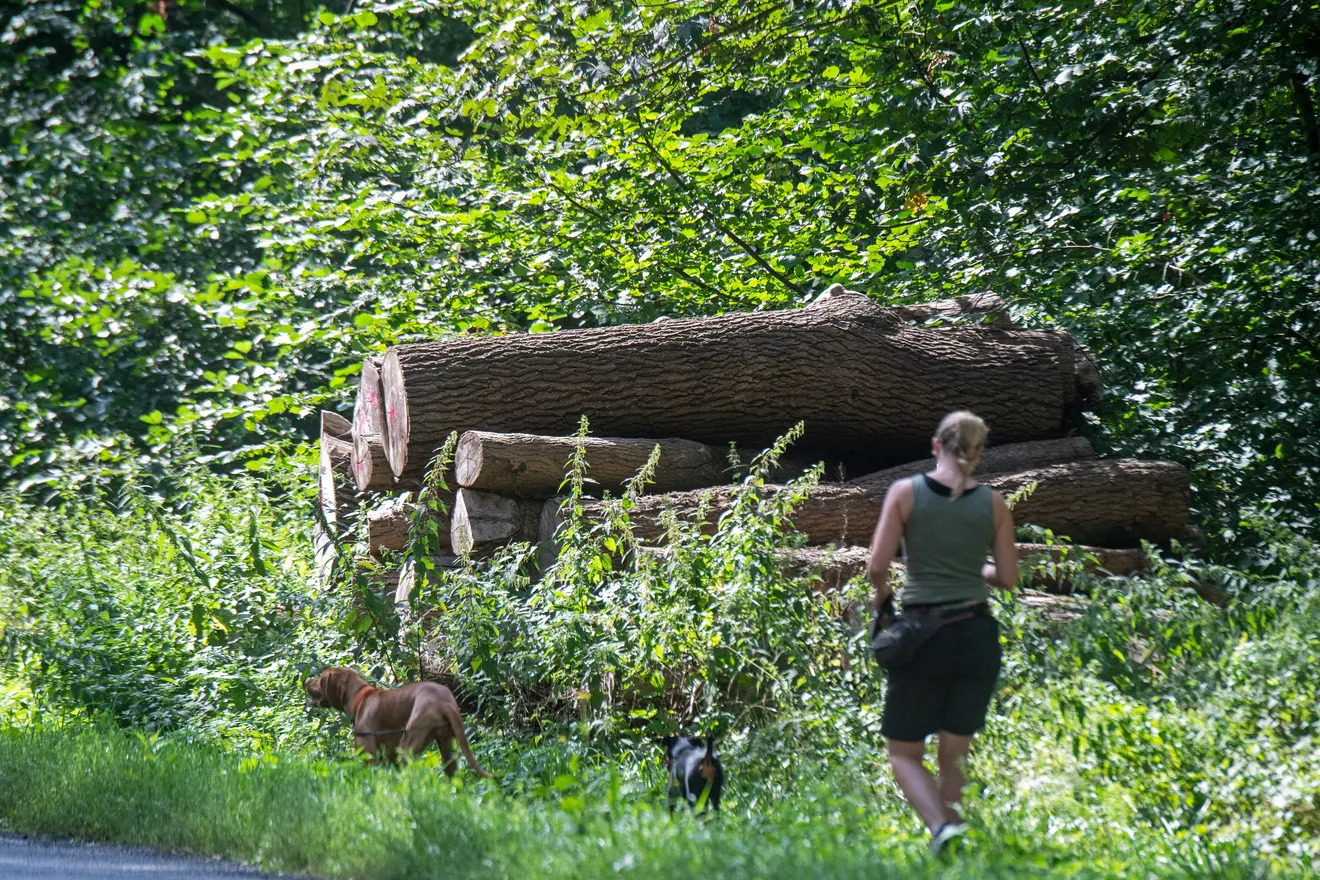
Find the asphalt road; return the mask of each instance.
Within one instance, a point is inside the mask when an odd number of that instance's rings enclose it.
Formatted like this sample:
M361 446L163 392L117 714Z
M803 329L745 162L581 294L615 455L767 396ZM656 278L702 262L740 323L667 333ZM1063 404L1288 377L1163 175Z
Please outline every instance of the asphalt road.
M0 834L0 880L144 880L225 880L288 877L261 871L252 867L221 860L168 854L144 848L102 844L88 844L32 838L9 834Z

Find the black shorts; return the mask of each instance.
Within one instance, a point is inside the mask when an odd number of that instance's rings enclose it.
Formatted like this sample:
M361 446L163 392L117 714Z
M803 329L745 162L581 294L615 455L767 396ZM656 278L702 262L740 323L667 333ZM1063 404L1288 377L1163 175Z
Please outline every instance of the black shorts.
M943 626L921 647L911 662L889 672L882 723L882 734L887 738L903 741L921 741L940 730L968 737L982 728L1000 667L1001 659L997 622L989 613L983 613L975 617Z

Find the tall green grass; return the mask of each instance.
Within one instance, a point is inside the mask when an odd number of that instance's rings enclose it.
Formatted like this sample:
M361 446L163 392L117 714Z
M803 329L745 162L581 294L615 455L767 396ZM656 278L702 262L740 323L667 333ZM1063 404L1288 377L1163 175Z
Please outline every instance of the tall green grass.
M1088 821L1076 814L1052 816L1045 810L975 810L971 845L951 864L934 864L925 855L925 838L891 793L877 799L865 779L824 766L800 775L796 792L781 798L745 801L704 825L683 812L671 817L660 807L659 787L649 793L603 766L581 772L596 792L585 796L582 778L560 779L556 794L540 797L516 796L487 783L450 785L430 760L396 772L290 754L239 754L210 745L143 736L105 727L18 729L0 731L0 816L7 828L29 833L123 842L226 856L293 873L368 878L578 878L611 876L756 878L995 877L1050 876L1091 877L1264 877L1270 873L1267 862L1240 847L1212 843L1195 848L1146 828Z

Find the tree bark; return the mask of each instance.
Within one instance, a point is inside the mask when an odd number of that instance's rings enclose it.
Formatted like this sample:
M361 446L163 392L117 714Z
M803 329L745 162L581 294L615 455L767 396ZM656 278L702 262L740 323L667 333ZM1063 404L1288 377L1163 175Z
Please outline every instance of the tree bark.
M1065 333L955 326L941 329L916 328L862 296L841 295L799 310L665 321L656 324L452 340L392 347L382 364L387 455L396 475L423 465L450 430L523 431L544 434L571 434L584 414L595 432L617 436L676 436L711 445L767 446L801 420L807 427L799 448L845 456L863 453L898 464L926 453L937 421L951 409L972 408L985 417L999 443L1060 437L1098 400L1098 377L1088 356Z
M987 291L959 296L949 299L916 304L885 307L907 321L917 323L957 321L968 322L1001 329L1012 329L1014 325L1006 304L997 294ZM816 301L820 301L839 296L858 296L865 295L855 291L845 290L840 283L830 286Z
M457 481L460 487L543 499L559 491L578 442L576 436L555 436L477 431L469 431L459 440L454 461ZM728 484L734 473L728 451L678 438L656 439L586 437L587 493L596 496L607 490L618 495L645 464L657 444L662 452L653 478L643 490L651 494ZM800 474L814 463L801 456L785 455L774 472L774 479L787 479ZM745 471L758 450L739 450L740 471Z
M1039 483L1035 491L1017 504L1013 512L1016 523L1042 526L1077 543L1113 547L1137 547L1143 539L1165 546L1171 540L1187 537L1189 492L1187 469L1175 462L1132 460L1087 460L1049 466L1010 474L987 475L981 480L1007 496L1032 482Z
M451 545L457 555L482 555L500 546L518 541L537 541L537 532L544 502L530 501L460 487L457 493L450 527Z
M844 523L829 528L840 528L851 540L840 539L842 543L869 544L870 535L847 525L849 508L861 504L861 529L874 528L883 498L892 482L931 470L934 459L924 459L868 474L843 484L822 483L815 493L819 500L808 500L799 510L799 515L813 522L824 518L827 522L841 514ZM1009 472L1094 457L1092 447L1084 437L1069 437L1056 440L1032 441L987 448L981 460L982 471ZM672 506L682 518L691 520L704 498L709 506L709 521L713 523L728 506L734 487L725 485L710 492L674 493L663 503ZM653 501L648 500L630 515L640 540L653 540L659 535L658 524L659 511ZM562 518L556 504L547 504L538 536L548 546L553 546L553 534ZM863 494L836 491L850 488L865 490ZM831 512L831 504L841 503L840 511ZM827 544L829 539L811 542Z
M1135 547L1144 539L1159 543L1186 536L1188 488L1186 471L1180 464L1156 461L1084 459L1010 474L993 474L980 477L980 481L1007 495L1031 482L1040 483L1033 494L1020 502L1013 512L1016 525L1036 524L1079 543L1110 547ZM880 514L884 493L880 487L822 483L792 512L793 529L805 535L810 545L830 544L868 546ZM704 526L709 532L728 504L732 488L639 497L629 516L634 535L641 542L652 542L663 536L662 513L671 508L681 520L692 521L705 503ZM541 540L553 535L561 515L547 512ZM584 516L594 520L602 514L602 502L587 501L583 503ZM783 488L766 485L765 491Z
M978 465L978 472L988 474L1017 472L1039 467L1093 458L1094 454L1091 444L1084 437L1069 437L1055 440L1031 441L990 447L985 450ZM882 495L892 483L905 478L933 470L936 462L932 457L883 470L848 481L850 485L861 487Z
M386 428L382 405L383 397L380 373L381 357L368 357L364 361L360 375L359 384L354 406L353 425L353 433L358 436L365 435L382 435Z
M401 552L407 547L409 531L417 505L404 495L390 499L367 514L367 521L369 550L372 555L378 555L383 551ZM445 554L452 552L450 541L450 522L454 506L454 496L442 496L446 512L435 517L436 549Z
M461 436L454 458L458 484L466 488L544 498L560 490L569 463L577 450L577 437L470 431ZM588 478L592 495L607 490L618 495L643 467L658 444L661 452L652 480L644 487L648 494L715 486L729 481L731 472L728 463L728 453L707 445L674 438L652 439L587 437L584 442Z

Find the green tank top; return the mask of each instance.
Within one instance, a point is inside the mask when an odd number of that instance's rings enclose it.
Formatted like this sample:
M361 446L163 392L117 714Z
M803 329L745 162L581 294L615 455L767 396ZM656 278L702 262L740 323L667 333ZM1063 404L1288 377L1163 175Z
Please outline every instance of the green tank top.
M916 475L911 481L913 492L913 506L904 528L903 543L906 560L906 583L902 590L902 600L905 605L933 604L976 599L984 601L989 598L989 588L981 576L981 569L993 544L995 527L991 488L981 485L954 498L950 490L924 475Z

